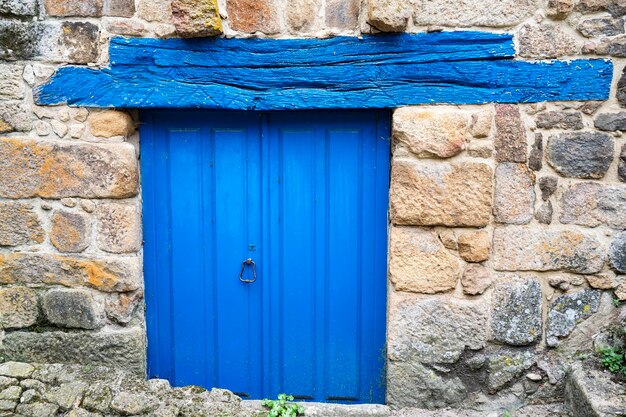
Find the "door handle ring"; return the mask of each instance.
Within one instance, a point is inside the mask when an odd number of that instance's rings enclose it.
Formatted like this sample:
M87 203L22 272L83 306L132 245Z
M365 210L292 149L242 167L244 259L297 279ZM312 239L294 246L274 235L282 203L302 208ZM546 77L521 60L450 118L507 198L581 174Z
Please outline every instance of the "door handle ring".
M242 262L241 269L239 277L239 280L244 283L251 283L255 282L257 278L256 269L256 264L250 257ZM244 279L243 276L245 269L246 265L252 265L253 279Z

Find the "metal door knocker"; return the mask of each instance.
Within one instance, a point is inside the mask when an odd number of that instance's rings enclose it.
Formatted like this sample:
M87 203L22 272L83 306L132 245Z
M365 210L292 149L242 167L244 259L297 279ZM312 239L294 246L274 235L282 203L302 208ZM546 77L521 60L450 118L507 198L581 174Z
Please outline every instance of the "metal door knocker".
M250 257L242 262L241 271L239 276L239 280L242 282L247 283L251 283L255 282L257 278L256 271L256 264ZM245 269L246 265L251 265L252 267L253 279L244 279L243 276Z

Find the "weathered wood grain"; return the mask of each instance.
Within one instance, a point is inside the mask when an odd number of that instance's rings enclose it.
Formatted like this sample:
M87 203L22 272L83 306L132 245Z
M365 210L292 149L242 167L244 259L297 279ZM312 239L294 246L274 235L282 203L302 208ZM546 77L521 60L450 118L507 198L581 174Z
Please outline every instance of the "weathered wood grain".
M111 67L100 70L78 67L62 67L50 82L34 91L37 104L68 104L95 107L143 108L198 108L244 110L318 109L333 108L388 108L429 103L474 104L489 102L531 102L555 100L602 100L608 97L612 75L612 62L603 60L527 62L512 59L513 47L510 35L469 32L447 32L412 35L407 34L350 38L283 40L259 39L234 39L170 40L114 38L111 44Z

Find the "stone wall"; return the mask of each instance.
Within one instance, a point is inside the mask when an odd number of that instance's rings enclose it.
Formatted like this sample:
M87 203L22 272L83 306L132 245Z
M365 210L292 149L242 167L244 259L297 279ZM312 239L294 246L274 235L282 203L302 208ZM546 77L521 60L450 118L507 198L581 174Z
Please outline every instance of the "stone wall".
M395 407L437 407L454 404L491 408L500 403L553 401L561 395L564 360L591 343L594 333L618 315L612 298L626 299L626 144L621 132L626 130L626 41L623 0L134 0L0 0L0 324L2 328L1 356L23 361L101 363L145 372L145 334L141 256L138 117L135 113L67 107L40 107L33 105L32 88L46 81L63 64L107 66L107 42L113 35L156 37L217 35L291 37L350 35L388 31L481 30L514 33L518 56L527 59L598 57L612 59L616 70L609 101L470 106L427 106L397 109L393 116L393 144L390 216L388 343L388 402Z

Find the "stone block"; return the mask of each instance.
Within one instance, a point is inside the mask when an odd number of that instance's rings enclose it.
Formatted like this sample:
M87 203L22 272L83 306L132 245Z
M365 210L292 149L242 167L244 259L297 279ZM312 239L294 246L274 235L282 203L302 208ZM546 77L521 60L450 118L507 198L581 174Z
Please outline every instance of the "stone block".
M537 127L543 129L556 129L579 130L584 127L581 114L577 112L557 111L546 111L538 114L536 120Z
M599 12L609 12L612 16L617 17L626 15L626 4L624 4L622 0L579 0L576 6L576 10L586 14L590 13Z
M396 293L390 300L388 326L388 358L392 361L398 361L427 364L451 364L457 362L466 349L479 350L485 346L487 338L487 323L488 315L486 306L477 301L470 301L457 299L425 298L417 298L409 295Z
M495 284L492 298L491 327L492 338L496 341L516 346L522 346L534 343L541 339L542 333L542 298L541 285L537 280L529 278L514 277L509 279L502 279Z
M325 10L326 26L333 28L342 30L358 28L359 19L360 5L360 0L326 0Z
M94 366L101 365L124 369L141 376L145 376L146 347L144 330L140 328L130 328L122 330L109 330L97 332L67 332L63 331L39 332L14 331L6 334L0 349L0 354L10 360L18 360L26 362L51 363L68 363Z
M401 0L370 0L368 3L368 23L377 29L384 32L400 32L404 31L413 12L413 5L409 2L405 2Z
M88 217L82 213L64 210L59 210L54 212L51 219L50 240L54 247L61 252L78 253L86 249L89 245L91 230L91 225Z
M554 176L546 176L539 178L538 182L541 193L542 200L547 201L554 193L558 185L558 178Z
M621 18L595 18L582 21L577 27L578 31L584 36L590 38L604 36L616 36L624 33L624 20Z
M89 129L94 136L110 138L111 137L121 136L126 137L132 134L135 129L135 124L132 118L126 111L106 110L99 112L91 112L88 118Z
M172 12L171 1L155 0L136 0L137 11L138 17L146 21L152 22L169 23L172 21Z
M488 137L491 131L492 126L494 118L494 111L490 108L472 114L471 119L471 123L470 132L474 138L484 138Z
M599 129L599 130L615 132L616 131L626 131L626 111L622 112L614 113L603 113L598 115L595 120L595 127Z
M0 328L5 329L12 329L28 327L32 326L37 322L39 315L38 301L35 292L25 287L13 287L9 288L0 288Z
M87 383L80 381L76 381L74 382L64 383L54 389L50 390L46 393L46 400L59 406L63 410L69 410L75 407L76 405L81 403L85 391L88 385Z
M48 321L54 325L69 328L96 329L102 326L103 310L101 305L94 298L91 293L85 290L63 289L55 289L47 292L43 298L43 310Z
M569 335L574 329L578 322L587 318L597 311L600 303L601 291L584 289L575 293L567 294L561 296L555 299L549 307L546 334L546 342L548 346L554 347L560 345L560 339Z
M422 225L465 226L481 227L489 224L492 204L493 171L487 164L471 162L450 163L436 162L418 162L410 159L394 158L392 164L390 199L390 216L393 223L400 225Z
M498 391L517 378L521 377L524 372L533 366L536 362L536 355L530 351L501 351L489 357L487 369L488 374L487 383L488 389L490 394L494 394Z
M12 253L10 254L0 254L0 284L23 284L36 286L51 285L60 285L68 287L77 287L84 286L96 289L103 292L124 292L137 290L142 287L142 278L140 270L139 258L96 259L84 259L47 254L21 253Z
M104 0L103 11L103 16L118 17L124 17L129 18L134 16L135 12L135 0Z
M437 157L442 158L448 158L458 154L466 147L466 138L469 126L469 116L454 108L442 107L427 109L419 107L405 107L396 110L393 115L393 137L397 142L403 144L412 153L421 158Z
M489 235L487 231L475 231L462 233L458 236L458 248L461 258L468 262L483 262L489 258L490 244Z
M518 35L519 45L519 55L526 58L544 59L575 55L577 54L578 50L575 38L563 31L559 26L552 24L537 25L539 26L524 25L520 30Z
M607 38L601 38L599 41L586 43L582 49L582 54L588 54L607 55L621 58L626 57L626 35L619 35L619 36Z
M430 25L456 27L482 26L487 27L510 27L516 25L532 15L536 9L535 1L529 0L503 0L495 2L490 2L478 0L472 0L460 2L456 0L417 0L413 2L414 18L415 25Z
M135 204L115 203L100 203L97 209L97 240L99 248L104 251L114 253L130 253L138 251L141 246L141 217L139 209Z
M614 237L609 247L608 258L609 256L609 263L612 268L620 273L626 273L626 232L621 232Z
M172 0L171 4L172 12L172 22L176 28L176 32L179 36L184 38L214 36L218 35L223 33L222 24L219 13L217 0Z
M146 32L146 26L142 21L134 19L107 19L103 20L103 24L106 31L114 34L128 36L143 36Z
M142 393L120 392L114 396L110 405L111 410L122 415L131 415L150 414L150 412L155 410L159 405L157 398L152 395Z
M576 417L617 416L624 413L624 404L626 404L626 392L620 383L612 380L612 375L604 370L598 369L588 366L584 368L580 362L574 361L567 374L567 378L564 391L565 405L569 412L571 417Z
M535 140L532 146L528 162L528 166L531 170L536 171L540 171L543 166L543 135L540 133L535 133Z
M35 369L33 365L27 363L12 361L8 361L0 364L0 375L2 376L14 378L28 378L32 374Z
M462 276L461 281L463 288L463 292L468 295L476 295L484 293L492 284L492 277L489 269L479 264L468 264L465 269Z
M27 244L42 243L45 238L45 233L41 225L39 217L31 204L19 202L10 202L0 202L0 246L15 246Z
M298 33L307 33L312 31L315 27L318 15L323 2L319 0L292 0L288 2L286 12L287 24L291 32Z
M26 104L21 102L10 101L8 102L0 102L0 133L19 132L27 132L31 130L33 126L32 119L32 113L30 108Z
M119 143L102 145L90 144L63 144L55 142L35 141L30 138L0 138L0 198L29 198L33 197L56 198L71 197L94 198L119 198L135 196L138 191L138 169L134 147L126 143Z
M622 107L626 107L626 67L623 72L621 77L618 82L616 95L618 102Z
M44 402L32 402L34 403L23 404L19 404L15 410L20 416L24 415L25 416L50 417L56 416L60 408L57 405Z
M599 241L592 235L573 229L563 229L535 228L527 226L510 226L495 228L493 236L492 257L494 269L502 271L557 271L561 270L585 274L594 274L600 272L604 266L605 254L605 249Z
M0 14L5 15L10 15L24 17L30 17L34 16L38 14L38 4L37 0L0 0Z
M580 132L576 133L565 133L549 137L546 149L546 161L560 174L567 177L589 179L598 179L604 177L613 159L614 141L612 137L607 134L596 132Z
M507 163L501 163L496 167L495 176L495 183L494 204L493 211L496 222L514 224L527 224L532 220L535 197L534 185L535 177L525 164Z
M458 259L445 248L434 232L418 228L400 227L391 228L390 241L389 268L389 278L397 291L406 291L418 293L436 293L454 289L461 272Z
M107 300L105 307L106 314L108 317L116 322L124 325L130 322L133 317L133 314L137 307L143 299L143 290L138 290L130 293L121 293L117 295L114 295Z
M280 7L272 0L227 0L226 5L231 26L233 30L249 33L260 32L266 34L274 34L280 32L280 26L279 13Z
M44 5L46 13L50 16L57 17L98 17L102 16L103 0L44 0Z
M496 114L495 118L496 128L496 136L494 141L496 153L496 161L501 162L516 162L525 163L527 159L527 143L525 127L522 122L519 110L516 105L506 104L496 105Z
M9 100L21 100L24 96L24 88L22 80L22 72L23 70L21 65L10 64L6 63L0 63L0 101Z
M535 218L539 223L544 224L551 224L553 216L553 207L551 201L543 202L535 212Z
M607 272L596 275L590 275L585 277L590 287L595 289L608 290L616 288L619 284L615 273Z
M604 225L617 229L622 229L626 227L626 184L607 185L598 183L585 182L573 184L563 192L561 200L561 207L560 222L566 224L574 224L584 226L594 227Z
M565 18L573 11L575 4L575 0L548 0L548 6L546 10L546 14L550 17L557 20L561 20Z

